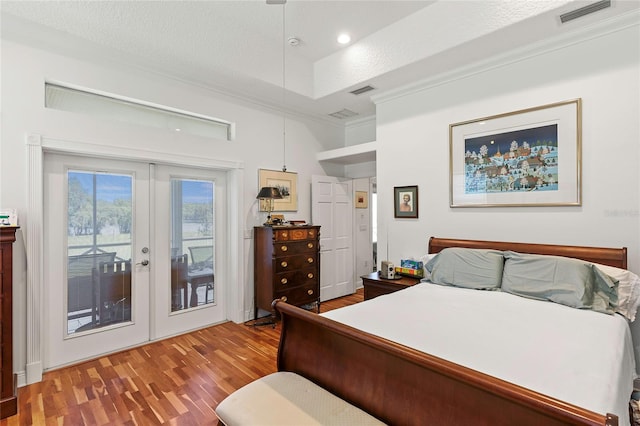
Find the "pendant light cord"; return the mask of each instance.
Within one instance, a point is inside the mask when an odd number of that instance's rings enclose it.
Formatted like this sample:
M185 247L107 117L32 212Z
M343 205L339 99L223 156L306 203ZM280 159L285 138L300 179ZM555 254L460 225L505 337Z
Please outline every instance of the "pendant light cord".
M286 164L286 112L285 108L286 102L286 60L285 62L286 54L286 48L285 50L286 42L285 19L285 13L286 1L282 6L282 107L283 121L282 125L283 129L283 162L282 171L286 172L287 169Z

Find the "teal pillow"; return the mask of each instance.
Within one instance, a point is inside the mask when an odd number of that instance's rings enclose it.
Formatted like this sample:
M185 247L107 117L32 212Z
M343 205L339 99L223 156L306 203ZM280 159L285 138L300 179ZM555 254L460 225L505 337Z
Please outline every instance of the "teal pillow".
M497 289L501 286L504 259L501 251L496 250L461 248L446 248L439 253L426 264L425 268L430 274L430 281L439 284L468 288L485 290L490 289Z
M617 282L589 263L581 260L556 256L551 256L528 254L506 251L504 255L505 261L501 289L506 292L538 300L547 300L576 308L587 309L610 314L614 313L617 305Z

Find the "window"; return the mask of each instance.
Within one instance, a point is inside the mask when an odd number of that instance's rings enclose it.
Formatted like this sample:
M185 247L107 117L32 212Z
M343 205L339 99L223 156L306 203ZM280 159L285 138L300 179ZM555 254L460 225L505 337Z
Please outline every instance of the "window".
M45 107L65 111L81 113L103 118L152 127L199 136L226 140L230 141L234 139L235 129L234 123L198 114L147 104L141 101L129 100L113 95L104 95L51 83L45 83Z

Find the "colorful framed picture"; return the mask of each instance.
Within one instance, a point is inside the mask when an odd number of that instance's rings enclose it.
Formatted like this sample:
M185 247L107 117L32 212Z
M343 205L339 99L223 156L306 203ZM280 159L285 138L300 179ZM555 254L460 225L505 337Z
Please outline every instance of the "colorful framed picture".
M263 187L277 187L282 195L283 199L273 199L273 211L297 211L297 173L262 169L259 169L259 189ZM269 200L260 200L260 211L264 212L268 211Z
M404 186L402 187L394 187L394 218L418 218L418 186Z
M355 196L355 207L358 208L367 208L368 206L368 193L365 191L356 191Z
M581 206L581 98L457 123L450 125L450 207L558 206Z

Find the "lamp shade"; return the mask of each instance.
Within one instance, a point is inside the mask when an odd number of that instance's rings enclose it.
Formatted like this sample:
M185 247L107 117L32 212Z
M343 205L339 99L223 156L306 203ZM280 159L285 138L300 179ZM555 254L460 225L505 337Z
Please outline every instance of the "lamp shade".
M256 198L259 199L283 199L282 195L280 191L277 187L262 187L259 193Z

